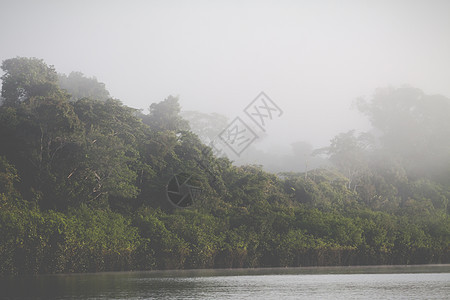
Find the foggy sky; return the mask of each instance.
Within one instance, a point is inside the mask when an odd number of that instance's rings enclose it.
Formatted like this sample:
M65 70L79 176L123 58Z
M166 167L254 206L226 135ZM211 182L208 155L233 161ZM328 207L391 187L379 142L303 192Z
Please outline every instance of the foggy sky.
M243 115L242 111L262 90L271 97L285 113L270 125L264 143L285 152L291 143L300 140L308 141L316 147L324 146L335 134L355 128L363 130L369 127L367 121L350 106L358 96L370 97L378 87L409 85L422 89L426 93L450 96L450 1L38 1L0 1L0 60L20 56L42 58L62 73L80 71L105 83L112 96L133 107L147 109L152 102L161 101L169 95L178 95L183 109L222 113L231 119Z

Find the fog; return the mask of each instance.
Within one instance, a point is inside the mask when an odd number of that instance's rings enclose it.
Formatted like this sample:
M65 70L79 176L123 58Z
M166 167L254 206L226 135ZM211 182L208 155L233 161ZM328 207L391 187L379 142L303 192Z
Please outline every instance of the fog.
M72 71L80 71L105 83L111 95L129 106L147 110L151 103L158 102L171 95L178 96L183 110L225 115L230 122L237 116L255 128L243 111L262 90L282 110L282 114L270 121L265 132L259 131L255 142L242 157L253 163L268 164L267 157L275 157L271 163L281 163L276 156L293 154L305 141L313 148L325 147L333 137L349 130L365 131L370 129L368 119L353 108L355 100L360 97L369 99L379 87L410 85L429 94L450 95L450 1L199 1L19 1L0 1L0 60L21 56L42 58L59 72L68 74ZM256 151L265 151L271 154L258 161L249 157ZM301 161L295 169L301 169L306 162ZM235 156L231 160L243 159Z

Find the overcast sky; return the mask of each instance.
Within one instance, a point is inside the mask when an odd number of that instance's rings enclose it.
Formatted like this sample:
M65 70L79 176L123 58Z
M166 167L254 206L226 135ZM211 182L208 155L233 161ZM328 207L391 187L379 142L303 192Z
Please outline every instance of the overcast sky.
M377 87L409 85L422 89L426 93L450 96L450 1L226 1L10 1L0 0L0 60L20 56L42 58L59 72L80 71L105 83L112 95L131 107L147 109L151 103L160 101L169 95L178 95L183 109L222 113L229 117L242 116L242 110L262 91L272 98L285 113L270 125L266 137L267 143L288 149L292 141L305 140L317 147L325 145L336 134L353 128L364 129L368 127L363 117L351 108L351 103L359 96L370 97Z

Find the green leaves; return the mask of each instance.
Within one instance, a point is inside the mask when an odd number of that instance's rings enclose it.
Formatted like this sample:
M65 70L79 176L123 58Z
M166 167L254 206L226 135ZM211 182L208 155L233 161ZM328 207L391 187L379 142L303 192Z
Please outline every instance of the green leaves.
M11 106L15 106L35 96L49 96L58 91L57 80L57 74L52 66L47 66L44 61L36 58L17 57L3 61L1 68L5 73L1 78L3 82L1 95L5 100L3 105Z
M309 170L307 174L285 173L276 175L265 172L260 165L235 167L228 159L215 157L181 117L178 99L171 96L161 102L152 104L148 115L122 104L119 100L109 99L103 85L76 72L57 81L55 69L36 59L17 58L5 61L2 94L6 101L0 106L0 274L23 274L143 269L371 264L447 262L450 237L448 212L450 191L445 183L449 178L444 171L438 181L432 176L413 176L405 158L412 159L409 150L397 147L395 137L423 145L430 143L430 152L444 155L445 147L441 149L436 137L447 133L447 98L427 96L416 90L387 90L361 106L383 133L378 145L367 134L341 133L321 152L327 154L337 168ZM164 192L168 179L181 171L195 176L195 184L202 188L203 194L189 210L176 210L168 205ZM191 118L203 118L195 125L201 127L215 116L190 113ZM293 149L300 155L311 152L311 146L298 142ZM225 119L221 118L209 128L195 128L207 137ZM418 130L415 134L402 136L409 124ZM72 94L72 100L58 85L65 86ZM430 101L445 113L445 118Z
M7 161L5 157L0 156L0 208L7 205L13 204L17 204L18 200L21 199L20 193L17 191L16 186L20 179L15 168Z
M188 122L182 118L179 114L181 110L177 97L170 96L163 101L156 103L151 104L150 109L150 114L144 118L144 122L149 125L154 129L160 131L168 130L178 132L184 130L188 130L189 128Z

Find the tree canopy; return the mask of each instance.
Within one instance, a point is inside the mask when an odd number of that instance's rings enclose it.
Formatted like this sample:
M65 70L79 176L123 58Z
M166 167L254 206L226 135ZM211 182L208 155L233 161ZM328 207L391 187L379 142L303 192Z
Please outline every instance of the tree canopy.
M96 77L89 78L84 76L84 74L80 72L72 72L68 75L62 74L58 74L58 83L61 89L66 90L71 96L71 100L74 101L85 98L87 98L104 101L110 98L110 94L103 83L97 81Z
M450 164L443 164L436 169L425 163L418 173L413 162L422 146L430 144L423 156L430 159L437 154L445 159L449 153L447 139L442 140L448 130L447 112L449 99L441 96L428 96L415 89L392 89L377 93L372 100L359 103L360 110L368 115L377 131L372 134L349 132L338 134L321 153L327 155L332 167L309 169L307 173L272 174L255 165L234 166L227 158L217 158L189 128L187 121L182 118L178 98L170 96L161 102L151 104L148 115L126 106L120 100L101 97L103 86L96 81L83 79L78 96L59 84L55 69L36 58L13 58L3 62L2 96L5 100L0 107L0 275L186 268L297 266L377 264L449 263L450 239L449 201L450 197ZM176 209L167 202L165 191L170 178L179 172L193 175L202 192L188 209ZM312 149L307 143L296 143L293 148L298 156L310 155ZM413 126L415 133L405 132L407 126ZM90 83L100 89L93 94Z

